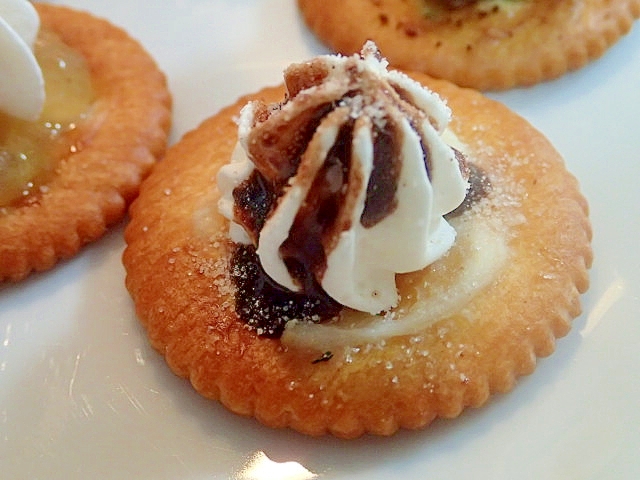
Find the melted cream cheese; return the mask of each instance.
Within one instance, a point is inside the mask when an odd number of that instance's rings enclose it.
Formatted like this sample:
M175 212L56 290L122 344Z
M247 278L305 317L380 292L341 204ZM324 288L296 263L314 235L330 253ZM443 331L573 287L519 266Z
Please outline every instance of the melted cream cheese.
M23 120L32 121L37 120L44 106L45 96L44 81L42 71L33 53L33 46L39 27L39 16L31 3L25 0L0 0L0 73L0 111Z
M495 282L508 257L507 239L501 226L467 216L467 219L456 219L455 223L458 234L456 244L447 255L433 265L433 271L438 278L425 277L425 285L417 287L417 298L406 306L402 305L384 315L374 317L353 311L344 311L338 320L326 323L288 322L280 341L286 346L321 351L326 351L346 346L360 346L379 343L393 337L419 334L425 331L429 326L458 312L463 312L466 305L483 289Z

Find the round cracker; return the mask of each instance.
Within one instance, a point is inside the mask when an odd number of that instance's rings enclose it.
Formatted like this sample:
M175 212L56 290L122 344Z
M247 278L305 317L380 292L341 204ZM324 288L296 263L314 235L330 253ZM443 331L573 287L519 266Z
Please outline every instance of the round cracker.
M435 77L449 80L459 85L484 90L499 90L519 86L527 86L558 77L569 71L575 70L600 56L632 27L634 19L640 17L640 0L527 0L478 3L445 13L435 18L424 16L425 0L297 0L303 17L313 32L334 51L345 54L357 53L366 40L374 40L393 67L423 72Z
M572 319L580 313L579 294L587 289L591 231L587 215L587 203L578 190L577 183L549 142L524 120L500 104L472 91L416 73L413 77L441 94L449 102L455 119L451 127L467 147L466 154L491 177L493 201L479 203L466 214L480 218L507 217L510 258L493 281L458 312L414 334L392 338L374 345L352 345L334 350L330 354L285 346L279 339L260 337L243 323L234 311L234 287L229 278L230 243L227 237L228 223L217 211L216 173L229 160L237 140L236 115L249 98L273 103L284 99L284 87L268 88L242 99L209 119L174 145L143 185L130 210L131 220L125 231L126 247L123 255L127 287L150 340L176 374L189 379L197 391L209 398L218 400L235 413L251 416L272 427L289 427L309 435L331 434L348 439L367 433L388 435L400 428L420 429L437 417L457 417L466 406L480 407L492 393L510 391L518 376L533 372L537 357L552 353L556 338L568 333ZM399 281L401 295L407 295L403 281Z
M120 28L87 13L56 6L37 3L36 8L41 18L41 28L54 32L68 45L80 52L86 60L90 72L96 99L89 117L73 134L78 135L80 150L60 159L54 175L46 185L46 191L33 194L29 202L17 207L5 208L0 214L0 281L20 281L31 272L49 269L61 259L71 257L84 245L101 237L109 226L122 219L130 202L137 194L140 183L148 174L155 163L165 152L170 124L171 100L164 75L141 45Z

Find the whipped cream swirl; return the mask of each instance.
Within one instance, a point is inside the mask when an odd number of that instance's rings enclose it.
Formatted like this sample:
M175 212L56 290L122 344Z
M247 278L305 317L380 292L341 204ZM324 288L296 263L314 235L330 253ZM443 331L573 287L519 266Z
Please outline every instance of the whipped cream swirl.
M23 120L32 121L37 120L44 106L45 98L44 78L40 67L33 53L33 46L39 29L40 21L37 12L31 3L26 0L0 0L0 111Z
M287 99L276 106L254 101L244 107L239 117L239 144L230 163L221 169L217 181L223 195L218 205L221 213L231 220L230 235L235 242L255 244L262 268L274 281L293 292L304 292L309 281L317 282L330 297L344 306L374 314L393 308L399 302L394 275L421 269L441 257L454 244L456 232L443 217L463 202L468 186L464 160L441 137L450 120L450 110L437 95L398 71L388 70L375 45L369 41L358 56L320 56L308 62L290 66L284 73Z

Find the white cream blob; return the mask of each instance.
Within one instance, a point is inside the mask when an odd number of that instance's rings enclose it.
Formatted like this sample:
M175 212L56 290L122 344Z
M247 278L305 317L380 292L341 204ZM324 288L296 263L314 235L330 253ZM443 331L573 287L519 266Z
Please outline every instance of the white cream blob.
M31 3L25 0L0 0L0 111L12 116L29 121L37 120L44 106L45 97L44 78L40 67L33 53L33 47L39 27L40 22L37 12Z
M277 114L290 119L314 97L332 100L334 109L322 119L300 160L297 170L288 183L260 232L257 251L263 269L276 282L294 292L301 289L290 274L280 253L280 247L289 237L292 225L308 194L312 183L337 139L339 129L348 122L352 122L350 170L345 204L338 215L346 227L325 242L326 267L317 280L327 294L339 303L353 309L374 314L393 308L399 302L394 275L422 269L442 256L454 244L456 232L442 217L463 202L468 186L454 151L441 137L450 119L450 110L438 96L400 72L387 70L387 62L379 58L375 45L368 43L358 57L325 56L319 58L328 75L322 81L295 94L277 109ZM374 136L389 120L399 127L399 170L393 210L373 225L365 226L361 221L367 197L367 187L374 168ZM220 170L217 181L223 195L218 205L221 213L231 221L230 233L233 241L247 243L250 238L233 219L233 189L249 177L255 166L249 156L236 149L232 162ZM239 143L248 153L247 138L256 122L256 106L251 103L241 111L239 123ZM428 172L423 148L428 151ZM353 95L353 90L365 93ZM411 121L406 116L410 109Z

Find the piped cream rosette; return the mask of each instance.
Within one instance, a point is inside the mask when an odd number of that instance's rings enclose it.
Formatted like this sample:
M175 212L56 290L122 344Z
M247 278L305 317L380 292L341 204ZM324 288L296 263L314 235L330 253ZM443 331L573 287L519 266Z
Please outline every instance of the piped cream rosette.
M477 256L486 257L485 249L478 250L476 243L466 246L472 268L464 270L465 279L453 296L443 291L428 309L407 316L409 321L398 321L396 274L421 270L442 257L456 241L456 230L442 217L463 203L468 187L468 172L461 156L448 144L456 141L446 131L451 111L439 97L401 72L390 70L374 44L369 41L358 56L322 56L303 64L291 65L284 74L289 97L281 104L267 105L255 100L243 108L239 120L239 142L231 163L222 168L217 178L222 194L218 209L231 221L230 236L235 243L254 243L263 269L275 282L296 293L303 287L289 267L284 246L297 238L319 234L322 260L312 259L302 263L314 266L313 276L332 299L347 307L339 321L326 324L289 321L282 340L297 343L306 336L312 346L336 344L368 341L417 331L467 300L483 281L487 267ZM258 171L264 184L271 185L277 200L268 209L260 229L242 219L233 192ZM328 192L340 200L328 203L317 199ZM292 331L308 332L299 336Z

